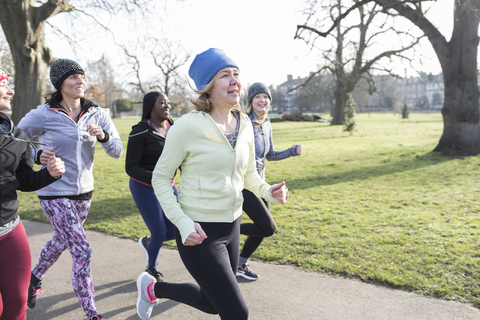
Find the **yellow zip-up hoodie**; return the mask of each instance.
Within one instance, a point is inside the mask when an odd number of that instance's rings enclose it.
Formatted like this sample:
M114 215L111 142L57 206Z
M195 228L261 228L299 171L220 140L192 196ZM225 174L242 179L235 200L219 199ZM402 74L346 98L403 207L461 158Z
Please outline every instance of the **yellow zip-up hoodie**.
M272 202L278 202L269 191L270 185L261 179L257 172L255 164L255 150L253 130L250 120L245 114L240 113L240 126L235 148L232 148L225 136L219 129L209 114L198 111L194 111L183 116L169 129L164 149L153 172L152 183L155 193L167 217L179 230L184 244L190 234L195 231L194 222L234 222L242 213L242 206L243 200L242 191L245 187L257 196ZM171 187L171 180L177 170L181 165L180 194L177 201Z

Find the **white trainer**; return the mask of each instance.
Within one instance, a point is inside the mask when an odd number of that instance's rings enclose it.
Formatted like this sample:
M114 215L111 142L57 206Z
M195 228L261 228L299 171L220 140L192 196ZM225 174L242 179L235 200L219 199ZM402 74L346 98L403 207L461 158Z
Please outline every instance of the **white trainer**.
M149 287L153 286L156 282L155 278L146 272L142 272L137 279L137 283L138 295L136 306L138 315L141 319L145 320L150 318L152 311L153 307L158 304L158 299L150 299L148 292Z

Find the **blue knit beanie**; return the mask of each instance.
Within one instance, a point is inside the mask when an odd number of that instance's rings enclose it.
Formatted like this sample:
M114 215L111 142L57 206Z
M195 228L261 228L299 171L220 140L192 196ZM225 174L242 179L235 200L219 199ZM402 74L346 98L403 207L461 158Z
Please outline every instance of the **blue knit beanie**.
M201 91L207 85L217 72L224 68L229 67L234 67L240 69L235 62L225 54L223 50L214 48L211 48L199 54L197 54L189 69L189 75L193 80L197 88L197 90Z
M268 95L268 96L271 102L272 98L271 93L268 87L264 84L260 82L256 82L249 87L247 96L248 104L251 105L254 97L259 94L263 93Z

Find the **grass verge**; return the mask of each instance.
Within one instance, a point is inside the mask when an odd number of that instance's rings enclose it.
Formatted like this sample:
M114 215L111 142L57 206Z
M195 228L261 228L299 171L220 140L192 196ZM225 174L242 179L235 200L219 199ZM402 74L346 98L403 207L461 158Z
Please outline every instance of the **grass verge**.
M479 197L480 157L450 158L431 152L441 136L443 125L440 114L411 114L409 119L401 119L400 115L386 114L358 114L359 130L352 135L342 132L343 127L320 123L282 122L273 124L275 147L278 151L300 142L304 150L303 156L266 164L268 183L286 181L290 191L290 201L284 205L272 204L272 212L277 224L277 232L273 237L267 238L255 253L253 258L275 263L296 265L306 270L358 278L368 281L389 285L425 295L471 303L480 307L480 249L480 202ZM128 178L124 170L124 155L118 160L109 158L98 145L95 163L95 187L93 203L85 227L121 237L137 239L149 233L136 208L128 188ZM47 221L34 193L20 193L20 214L23 219ZM139 119L116 119L115 123L119 131L128 132ZM121 136L126 146L127 137Z

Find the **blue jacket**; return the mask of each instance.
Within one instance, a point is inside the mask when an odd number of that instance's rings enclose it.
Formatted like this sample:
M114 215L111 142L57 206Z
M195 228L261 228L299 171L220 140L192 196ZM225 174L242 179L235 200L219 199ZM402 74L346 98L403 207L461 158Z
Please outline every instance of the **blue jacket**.
M264 122L261 126L253 126L255 142L255 147L256 163L257 167L260 162L265 163L265 159L272 161L276 161L285 159L294 156L298 156L296 149L298 145L294 145L287 149L280 151L276 151L273 144L271 123L268 117L267 117ZM254 111L249 116L251 122L259 118ZM265 179L265 166L259 173L262 179Z
M94 153L97 139L89 134L86 129L87 124L98 124L109 136L109 140L101 144L106 153L113 158L119 158L123 152L123 146L118 133L110 117L99 107L93 104L85 105L77 123L59 106L46 103L27 113L21 120L18 125L30 139L38 135L39 141L49 146L41 149L53 149L56 156L62 159L65 165L65 172L61 179L37 191L38 196L74 196L92 191L94 186L93 175Z

